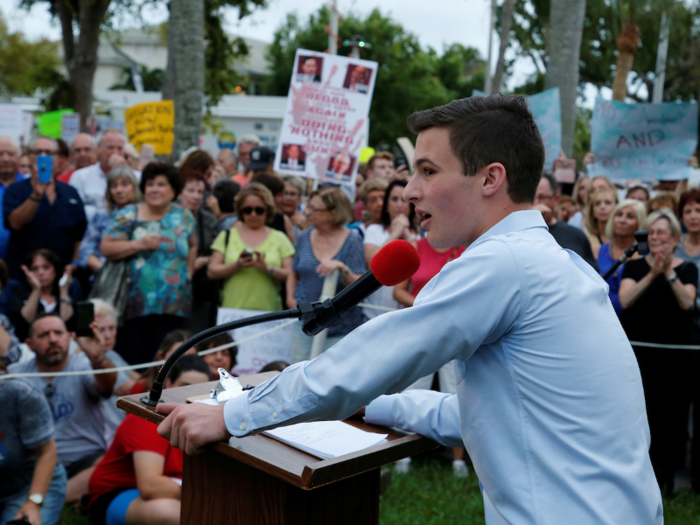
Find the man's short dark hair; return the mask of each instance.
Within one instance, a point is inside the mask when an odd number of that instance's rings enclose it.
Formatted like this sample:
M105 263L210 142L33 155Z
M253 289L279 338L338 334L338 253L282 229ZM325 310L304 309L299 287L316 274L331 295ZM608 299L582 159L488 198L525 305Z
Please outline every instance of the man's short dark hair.
M184 373L190 371L200 372L206 375L208 379L211 379L211 372L209 366L204 359L196 355L185 355L175 362L167 376L173 383Z
M162 175L166 177L175 194L175 198L179 195L183 187L183 182L177 169L172 164L152 162L145 166L142 172L142 176L140 182L140 186L141 192L145 194L145 188L148 181L156 178L157 176Z
M225 178L217 180L214 184L212 190L212 195L217 199L220 211L224 213L234 213L234 200L241 188L239 184L231 179Z
M558 182L552 173L548 171L544 171L541 177L547 180L552 190L554 198L556 197L559 191L559 184Z
M64 328L66 326L66 322L57 313L53 312L40 312L30 324L28 329L27 336L29 337L33 337L35 323L42 319L52 317L59 319L64 324Z
M274 174L264 173L256 173L252 176L251 181L259 183L269 189L273 196L274 196L284 191L284 183L278 176Z
M416 134L432 128L445 128L449 130L451 150L461 162L463 175L472 176L491 163L500 162L506 169L508 195L514 203L532 202L543 171L545 152L541 136L524 97L511 95L505 96L496 94L486 97L473 97L457 100L440 107L413 113L408 119L408 126Z

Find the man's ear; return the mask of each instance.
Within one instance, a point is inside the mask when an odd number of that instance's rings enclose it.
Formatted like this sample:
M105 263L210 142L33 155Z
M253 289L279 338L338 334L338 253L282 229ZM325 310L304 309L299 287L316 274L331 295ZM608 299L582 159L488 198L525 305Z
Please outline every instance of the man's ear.
M498 192L503 187L507 189L507 180L505 167L500 163L492 163L482 169L483 185L482 190L484 196L492 196Z

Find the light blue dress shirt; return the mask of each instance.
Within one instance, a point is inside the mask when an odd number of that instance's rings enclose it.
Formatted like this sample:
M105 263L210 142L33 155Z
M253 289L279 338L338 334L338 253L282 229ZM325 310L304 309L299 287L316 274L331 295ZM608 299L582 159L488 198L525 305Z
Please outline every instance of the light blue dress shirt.
M509 215L474 242L461 257L447 264L420 292L413 307L384 315L362 325L317 359L296 364L273 379L226 404L224 414L228 432L237 437L282 424L345 418L367 403L366 421L409 430L429 437L449 447L465 444L481 483L487 524L591 525L614 524L663 524L662 501L648 454L650 439L640 374L635 356L608 298L608 288L599 275L575 253L561 249L549 233L539 211L522 211ZM454 358L457 395L415 390L395 395L419 378L432 373Z

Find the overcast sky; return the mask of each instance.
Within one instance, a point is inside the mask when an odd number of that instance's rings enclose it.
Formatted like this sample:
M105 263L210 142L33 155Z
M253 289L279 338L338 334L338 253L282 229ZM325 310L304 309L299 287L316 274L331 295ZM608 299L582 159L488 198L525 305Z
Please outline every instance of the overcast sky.
M364 16L380 5L381 13L399 22L406 30L416 35L423 46L430 46L439 51L447 44L458 43L477 48L486 58L488 42L490 0L382 0L380 4L375 0L336 0L340 14L353 14ZM254 13L238 22L236 10L231 10L226 17L226 30L232 34L253 38L272 43L275 30L283 23L288 13L296 12L302 22L306 21L311 13L315 12L324 4L324 0L268 0L268 8ZM30 12L17 8L19 0L0 0L0 8L12 31L21 31L31 40L46 37L56 40L61 38L60 26L52 22L45 3L38 4ZM521 84L535 69L529 60L521 59L516 64L512 78L508 82L509 87ZM167 19L167 12L165 8L148 12L145 17L148 23L159 23ZM493 55L497 53L498 39L493 37ZM370 43L372 35L363 35ZM587 107L592 101L590 96Z

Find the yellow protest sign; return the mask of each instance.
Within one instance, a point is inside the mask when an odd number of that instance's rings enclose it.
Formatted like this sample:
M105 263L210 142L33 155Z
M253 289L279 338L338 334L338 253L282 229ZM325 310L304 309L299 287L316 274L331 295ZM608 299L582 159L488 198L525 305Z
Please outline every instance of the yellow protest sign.
M139 152L143 144L153 145L155 154L171 154L174 137L174 101L169 101L143 103L133 106L124 111L125 125L129 141Z

